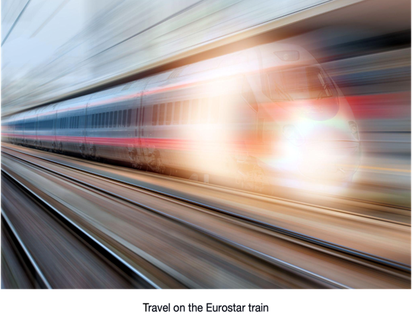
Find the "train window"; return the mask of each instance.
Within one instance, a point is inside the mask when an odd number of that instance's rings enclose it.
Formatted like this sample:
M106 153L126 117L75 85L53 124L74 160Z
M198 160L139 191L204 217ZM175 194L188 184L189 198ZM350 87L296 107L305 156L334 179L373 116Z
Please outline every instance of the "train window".
M165 110L165 104L160 104L159 111L159 120L158 125L162 125L164 124Z
M190 103L188 100L183 102L182 121L183 124L187 124L189 120Z
M98 128L101 128L102 126L102 113L99 113L98 116Z
M126 112L128 113L127 116L127 125L129 128L131 124L132 114L132 110L130 109Z
M109 112L105 112L104 114L103 112L103 126L101 127L106 128L107 128L108 124L109 114Z
M211 122L216 123L218 122L219 106L219 97L213 97L211 100Z
M157 125L157 121L158 109L158 105L156 104L154 105L153 106L152 121L152 125Z
M147 125L145 119L146 119L145 114L145 107L142 107L142 115L141 113L142 117L141 122L142 120L142 125Z
M136 121L135 126L138 126L139 124L139 112L140 112L138 108L136 110Z
M167 103L166 112L166 124L169 125L170 125L172 121L173 107L173 103Z
M209 106L209 99L207 98L203 98L201 101L201 109L200 120L202 123L206 123L208 122Z
M92 114L92 123L91 127L94 128L95 128L96 115L94 114Z
M113 127L116 127L117 125L117 111L114 111L113 123Z
M121 124L122 120L122 111L118 111L118 122L117 123L118 127L120 127L122 123Z
M106 113L102 113L102 126L100 127L105 128L106 126L106 121L107 123L106 118Z
M179 101L175 103L174 110L173 120L173 124L179 124L180 114L181 106L181 102Z
M109 112L109 121L108 126L110 129L113 125L113 111L111 112Z
M122 126L126 127L126 123L127 117L126 118L127 114L127 110L123 110L123 113Z
M190 120L191 124L196 124L198 122L199 106L199 101L200 100L196 99L192 101L191 114L191 118Z
M311 99L327 98L331 97L336 94L333 84L327 75L318 67L306 67L306 74L308 85L309 95Z

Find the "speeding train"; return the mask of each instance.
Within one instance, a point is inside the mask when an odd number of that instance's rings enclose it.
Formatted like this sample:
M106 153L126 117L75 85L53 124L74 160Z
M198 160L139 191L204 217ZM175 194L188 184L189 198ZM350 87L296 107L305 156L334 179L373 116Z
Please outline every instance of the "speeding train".
M277 179L285 176L305 179L305 181L346 183L351 180L358 166L360 157L360 143L358 127L350 107L340 89L311 54L297 45L270 43L184 66L95 93L22 112L4 119L2 129L3 140L15 144L66 154L77 155L84 158L128 165L134 168L165 174L186 177L200 181L230 185L253 191L262 192L269 189Z

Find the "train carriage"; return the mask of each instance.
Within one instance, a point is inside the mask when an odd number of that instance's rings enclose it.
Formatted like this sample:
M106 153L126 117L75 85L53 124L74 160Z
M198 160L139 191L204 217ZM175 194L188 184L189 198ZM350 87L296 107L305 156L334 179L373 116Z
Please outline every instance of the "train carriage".
M205 181L219 182L261 192L271 184L281 174L292 174L319 181L350 181L356 170L360 155L359 136L352 112L341 91L313 57L299 46L272 43L185 66L89 95L35 109L9 117L4 125L3 135L11 142L97 160L105 160L155 172L182 175Z

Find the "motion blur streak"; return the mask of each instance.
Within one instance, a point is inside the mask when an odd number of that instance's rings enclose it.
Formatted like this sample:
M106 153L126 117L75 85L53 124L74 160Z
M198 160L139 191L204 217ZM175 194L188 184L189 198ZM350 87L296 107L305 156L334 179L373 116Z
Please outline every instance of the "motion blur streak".
M410 2L405 0L373 0L203 1L199 0L161 1L64 0L45 2L40 0L2 1L2 211L8 220L2 224L2 287L12 288L88 288L210 288L410 288L411 242L411 36ZM91 236L104 250L96 250L83 236ZM53 209L73 223L77 231L53 213Z

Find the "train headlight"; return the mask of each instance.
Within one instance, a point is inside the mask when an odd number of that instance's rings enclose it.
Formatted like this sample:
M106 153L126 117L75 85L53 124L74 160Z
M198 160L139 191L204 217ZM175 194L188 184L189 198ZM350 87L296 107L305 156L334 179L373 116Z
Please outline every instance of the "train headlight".
M358 128L357 124L353 121L350 121L348 122L350 130L353 136L358 140L360 139L359 134Z
M283 129L283 135L286 140L295 145L300 145L303 141L303 140L296 128L292 125L285 125Z

